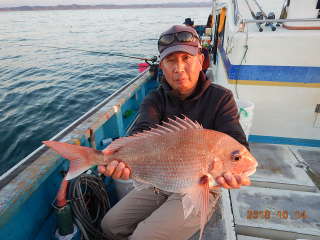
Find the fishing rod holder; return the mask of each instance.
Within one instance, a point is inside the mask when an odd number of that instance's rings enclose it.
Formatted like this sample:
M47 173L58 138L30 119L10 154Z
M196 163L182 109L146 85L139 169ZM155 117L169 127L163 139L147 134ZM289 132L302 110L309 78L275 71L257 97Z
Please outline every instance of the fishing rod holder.
M257 12L256 15L255 14L257 20L262 20L258 23L262 24L263 22L263 16L262 12Z
M158 57L157 56L153 56L153 57L149 59L145 59L145 62L150 66L152 66L158 59ZM147 61L151 61L151 65L149 62Z
M271 20L271 18L274 22L275 16L274 12L270 12L267 17L267 18ZM268 26L273 22L269 23L271 22L266 22L265 26Z
M157 56L154 56L149 60L153 63L155 63L157 60L158 59Z
M314 18L306 18L302 19L303 18L299 19L264 19L263 21L268 23L277 22L306 22L319 21L320 23L320 19ZM246 19L242 19L239 21L242 21L244 23L259 23L260 21L261 20Z
M158 78L159 67L158 58L157 56L155 56L151 57L151 58L147 60L147 58L145 61L149 66L150 67L149 72L154 72L154 75L153 80L157 80ZM149 62L147 61L151 61L151 65Z
M320 19L314 18L310 18L292 19L271 19L267 18L269 19L265 19L262 21L269 25L275 22L312 22L316 21L320 22ZM252 23L261 23L261 20L259 19L244 19L239 13L237 14L239 18L238 22L240 25L240 26L239 32L248 32L247 29L247 24Z

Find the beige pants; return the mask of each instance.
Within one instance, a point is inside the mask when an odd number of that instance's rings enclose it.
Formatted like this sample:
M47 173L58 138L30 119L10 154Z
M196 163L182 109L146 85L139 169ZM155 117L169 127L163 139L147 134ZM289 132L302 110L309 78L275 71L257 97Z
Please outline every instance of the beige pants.
M133 240L156 240L160 239L173 240L187 240L200 229L200 212L196 216L194 211L185 219L181 200L183 196L175 193L171 195L168 193L160 191L159 195L156 195L153 188L149 188L138 191L134 189L116 204L106 215L101 223L103 231L110 240L122 240L126 239ZM207 214L208 216L207 221L211 218L220 197L221 189L218 188L211 191L209 195L209 205Z

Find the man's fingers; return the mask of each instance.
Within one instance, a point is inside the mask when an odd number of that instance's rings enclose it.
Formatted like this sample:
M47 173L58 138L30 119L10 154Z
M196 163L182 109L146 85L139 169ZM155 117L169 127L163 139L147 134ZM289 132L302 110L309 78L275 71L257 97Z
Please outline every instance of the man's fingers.
M237 174L233 174L236 179L238 183L239 184L246 185L244 186L249 186L250 184L250 178L247 176L242 176Z
M117 167L114 172L112 176L115 180L120 178L122 174L124 169L125 169L125 164L122 162L120 162L117 166Z
M234 176L234 175L228 172L227 171L224 175L224 177L226 181L226 183L230 186L234 188L240 189L242 185L241 182L239 183Z
M217 183L224 188L228 189L232 189L233 187L228 185L226 182L224 177L219 176L219 177L216 178Z
M241 186L241 183L238 183L235 177L231 173L227 172L224 175L224 177L228 185L234 187L232 188L237 188L237 189L241 188L242 184Z
M242 181L241 183L242 178L239 174L237 178L234 175L228 172L227 172L222 176L221 176L216 179L218 183L218 184L227 189L231 189L235 188L240 189L242 186Z
M106 170L106 167L103 165L99 165L98 167L98 171L100 174L104 174Z
M130 176L130 170L128 168L124 168L123 171L122 176L121 174L121 179L127 181L125 180L129 180Z
M129 180L131 171L127 168L126 167L124 163L122 162L119 163L118 161L114 160L107 166L99 165L98 168L98 172L108 177L112 176L115 180L120 178L120 176L122 180Z
M115 160L111 162L106 168L106 170L104 174L108 177L112 176L114 173L118 165L118 161L115 161Z

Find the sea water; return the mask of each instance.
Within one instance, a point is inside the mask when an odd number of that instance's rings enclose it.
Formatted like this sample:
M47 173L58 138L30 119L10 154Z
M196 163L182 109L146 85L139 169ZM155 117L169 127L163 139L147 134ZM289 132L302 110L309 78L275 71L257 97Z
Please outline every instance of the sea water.
M0 176L40 146L43 140L48 140L136 76L139 72L137 65L143 61L136 59L109 55L105 53L146 58L158 55L157 42L159 35L165 30L176 24L182 25L186 17L194 18L195 25L205 25L212 8L196 8L124 9L44 11L8 12L0 12Z

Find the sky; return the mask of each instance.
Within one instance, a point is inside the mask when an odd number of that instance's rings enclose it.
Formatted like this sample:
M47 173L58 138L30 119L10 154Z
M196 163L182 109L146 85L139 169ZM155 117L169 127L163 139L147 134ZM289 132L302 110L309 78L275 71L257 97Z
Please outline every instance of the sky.
M150 0L96 0L13 0L0 0L0 7L9 7L30 6L46 6L67 5L75 4L82 5L89 5L110 4L122 5L131 4L156 4L160 3L179 2L204 2L202 1L208 2L208 0Z

